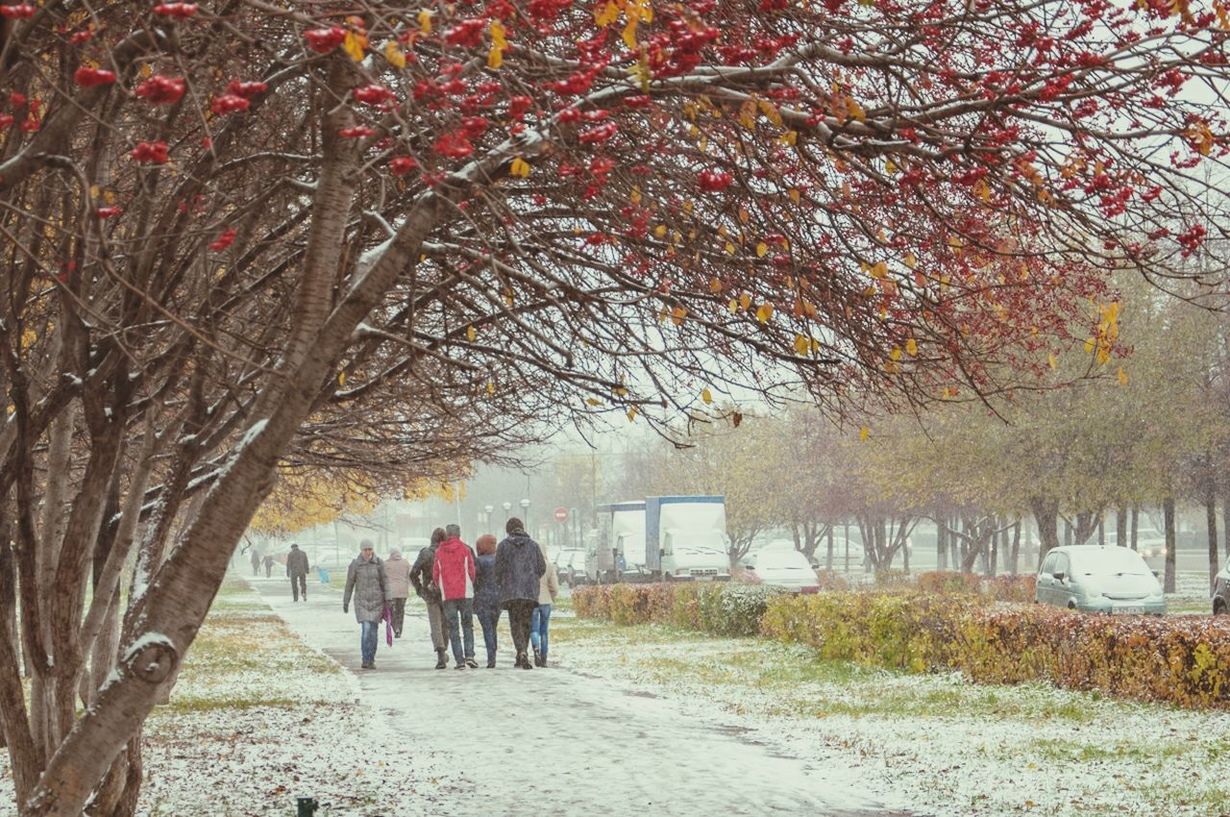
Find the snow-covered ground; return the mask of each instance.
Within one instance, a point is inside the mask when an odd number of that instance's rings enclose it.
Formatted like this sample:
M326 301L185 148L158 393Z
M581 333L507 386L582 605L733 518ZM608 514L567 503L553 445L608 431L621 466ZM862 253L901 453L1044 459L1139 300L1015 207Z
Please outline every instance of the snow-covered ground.
M1230 716L1116 702L1040 687L979 687L954 676L908 676L816 661L808 651L753 639L713 639L654 627L622 628L574 620L562 609L552 618L552 668L527 672L513 669L506 621L498 669L436 671L421 605L412 602L404 639L389 649L382 638L375 671L358 671L358 626L340 610L339 590L310 583L311 601L292 604L284 578L248 579L259 595L233 583L221 596L191 655L169 706L159 708L148 722L142 816L201 812L228 817L293 815L295 796L315 796L327 816L547 814L572 815L760 815L777 811L832 817L983 817L1032 814L1060 817L1215 817L1230 812ZM7 763L0 755L0 816L15 812Z

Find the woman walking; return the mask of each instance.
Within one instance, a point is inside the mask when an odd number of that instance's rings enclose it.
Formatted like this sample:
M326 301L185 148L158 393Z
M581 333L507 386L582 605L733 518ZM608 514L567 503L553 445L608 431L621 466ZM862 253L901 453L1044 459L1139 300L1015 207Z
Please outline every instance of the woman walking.
M353 597L355 608L355 616L361 627L362 669L375 669L374 658L376 652L379 623L383 618L384 608L387 602L387 582L383 562L375 555L373 542L365 539L361 543L361 553L350 563L343 599L343 611L347 613Z
M510 627L516 653L515 666L524 669L532 669L528 654L531 619L538 602L541 578L546 571L546 561L538 544L524 531L524 525L520 519L513 517L506 524L507 537L497 546L495 569L496 579L500 588L501 606L509 611Z
M495 668L497 648L497 628L501 613L500 604L500 589L495 577L495 562L496 540L492 534L482 534L475 543L477 551L474 608L482 630L486 652L487 668Z
M387 581L387 586L391 608L392 626L395 637L401 638L404 623L405 606L410 586L410 573L411 565L402 555L399 549L393 547L384 563Z
M547 667L548 641L548 628L553 602L557 597L559 589L557 569L554 564L546 561L544 553L545 572L540 579L538 602L532 613L531 619L530 636L534 657L534 666Z

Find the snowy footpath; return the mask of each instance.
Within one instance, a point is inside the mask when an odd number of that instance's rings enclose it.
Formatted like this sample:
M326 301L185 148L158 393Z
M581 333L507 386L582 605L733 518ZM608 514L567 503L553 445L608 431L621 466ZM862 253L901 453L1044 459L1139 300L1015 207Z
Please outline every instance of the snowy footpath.
M543 813L557 815L725 815L806 814L818 817L907 817L903 804L874 795L851 771L788 755L747 738L744 731L723 722L717 710L712 719L691 714L669 699L631 689L592 672L570 668L566 648L552 652L552 667L530 671L515 669L506 619L501 622L499 667L491 669L435 670L424 607L412 598L402 639L387 648L383 626L375 670L359 670L359 631L352 614L342 614L338 590L313 587L309 602L292 603L287 582L258 579L251 582L277 615L310 646L333 658L357 676L359 700L382 726L386 737L431 765L434 811L456 817ZM417 810L411 802L368 805L360 813L398 815ZM476 653L485 664L480 628L475 620Z

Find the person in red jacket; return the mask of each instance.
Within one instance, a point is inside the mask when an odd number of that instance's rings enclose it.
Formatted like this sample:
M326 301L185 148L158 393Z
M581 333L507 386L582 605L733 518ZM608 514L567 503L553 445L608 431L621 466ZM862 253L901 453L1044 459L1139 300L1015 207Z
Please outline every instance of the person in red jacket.
M433 569L433 579L441 591L443 612L457 669L474 668L478 666L474 656L473 611L474 583L476 575L475 558L473 551L460 538L460 528L456 525L448 525L446 529L446 539L437 549ZM460 617L460 630L457 624Z

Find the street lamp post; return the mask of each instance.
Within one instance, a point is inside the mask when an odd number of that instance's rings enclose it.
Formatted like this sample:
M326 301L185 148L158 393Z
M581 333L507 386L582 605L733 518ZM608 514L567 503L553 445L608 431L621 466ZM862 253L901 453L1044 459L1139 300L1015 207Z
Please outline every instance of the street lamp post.
M502 503L502 507L505 513L505 517L506 523L510 517L511 513L512 504L509 500Z
M488 504L484 506L485 517L484 522L484 528L490 529L491 524L491 515L494 509L493 505Z
M522 510L522 521L527 531L530 529L529 526L528 509L531 503L527 497L520 500L519 504Z

